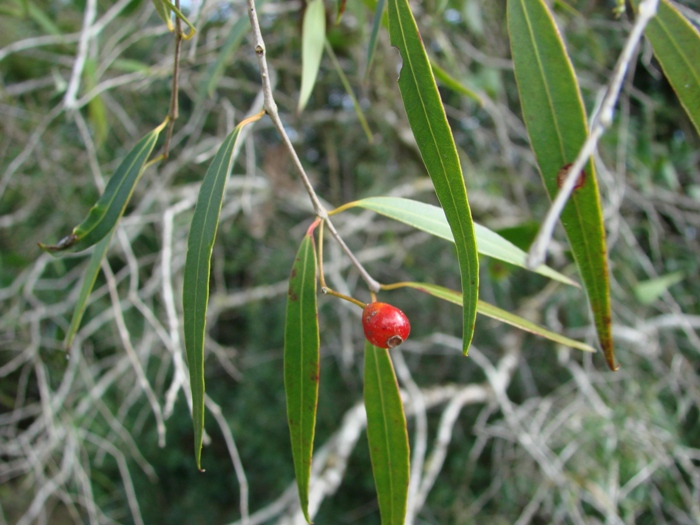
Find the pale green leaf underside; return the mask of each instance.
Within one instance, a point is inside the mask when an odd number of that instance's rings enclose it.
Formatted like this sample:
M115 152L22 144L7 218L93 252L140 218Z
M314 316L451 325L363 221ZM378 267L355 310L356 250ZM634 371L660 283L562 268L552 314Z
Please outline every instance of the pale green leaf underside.
M478 313L505 323L520 329L545 338L557 343L588 352L596 352L595 348L576 340L567 337L542 327L519 316L490 304L479 299L477 306ZM425 283L410 282L403 285L422 291L439 298L461 306L462 302L461 294L459 292L439 286Z
M326 31L326 18L323 0L311 0L307 5L303 20L302 39L302 77L298 110L300 112L304 109L312 92L318 73L323 53Z
M391 197L370 197L345 205L344 207L352 205L368 209L426 232L454 243L454 239L443 210L437 206L405 198ZM479 253L520 267L525 268L526 253L495 232L475 222L474 229ZM542 264L535 272L551 279L570 285L578 287L578 284L562 274Z

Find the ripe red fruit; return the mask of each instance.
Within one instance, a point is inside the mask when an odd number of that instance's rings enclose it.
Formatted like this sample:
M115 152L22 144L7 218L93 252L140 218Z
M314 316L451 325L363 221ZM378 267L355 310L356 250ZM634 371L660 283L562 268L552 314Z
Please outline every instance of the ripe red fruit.
M362 321L364 333L367 340L375 346L382 348L394 348L407 339L410 333L410 322L403 312L394 306L384 303L378 302L374 302L367 305L364 309L362 316Z

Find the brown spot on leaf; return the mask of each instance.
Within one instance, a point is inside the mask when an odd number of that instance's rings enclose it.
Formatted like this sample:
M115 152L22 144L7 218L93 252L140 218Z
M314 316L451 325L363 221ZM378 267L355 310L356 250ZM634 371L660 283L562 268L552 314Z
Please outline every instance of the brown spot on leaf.
M571 167L572 167L572 163L568 163L560 169L557 175L557 186L561 189L568 173ZM581 170L579 176L573 189L575 191L583 187L586 181L586 174L584 170Z

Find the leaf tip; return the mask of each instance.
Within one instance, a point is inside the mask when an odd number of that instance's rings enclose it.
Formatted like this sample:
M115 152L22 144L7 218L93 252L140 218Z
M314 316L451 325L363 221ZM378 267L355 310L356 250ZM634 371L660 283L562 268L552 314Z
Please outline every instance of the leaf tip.
M37 244L43 251L47 252L52 253L65 250L69 248L75 244L78 240L78 236L73 233L63 238L57 243L53 245L49 245L39 242Z

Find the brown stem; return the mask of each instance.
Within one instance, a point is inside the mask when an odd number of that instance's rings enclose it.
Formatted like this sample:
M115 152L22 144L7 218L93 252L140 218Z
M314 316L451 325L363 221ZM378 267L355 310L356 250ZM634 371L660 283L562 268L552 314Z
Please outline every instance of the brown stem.
M264 108L273 123L290 155L304 187L311 201L317 216L325 222L330 233L339 244L366 283L371 292L379 291L381 286L367 271L345 243L328 217L328 213L318 197L287 133L281 120L273 94L269 70L265 55L266 50L258 18L254 0L247 0L249 15L254 37L254 47L260 68L264 98Z
M173 73L170 106L168 116L170 120L166 134L163 150L163 159L168 159L170 144L176 119L178 118L179 112L178 96L179 92L179 67L182 39L182 23L179 17L175 17L175 28L174 32L175 42L175 49L173 65ZM175 0L175 6L180 10L180 0Z

